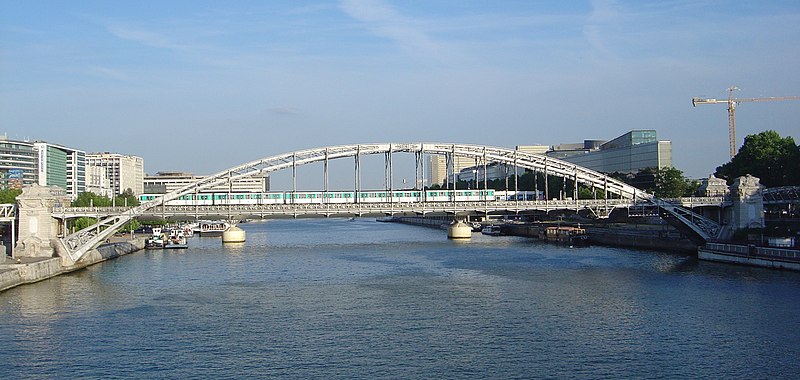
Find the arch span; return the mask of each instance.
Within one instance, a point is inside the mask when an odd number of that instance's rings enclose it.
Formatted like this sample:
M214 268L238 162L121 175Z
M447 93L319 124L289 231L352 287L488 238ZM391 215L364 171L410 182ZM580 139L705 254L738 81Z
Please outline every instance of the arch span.
M715 222L657 199L645 192L606 175L565 161L539 154L528 153L506 148L466 144L444 143L379 143L330 146L296 151L267 157L230 168L168 193L157 199L132 208L120 214L104 219L95 225L61 239L63 248L73 261L78 261L90 249L104 240L129 220L152 208L179 197L243 178L271 173L280 170L293 169L298 166L338 159L354 158L356 173L356 187L360 186L358 170L361 156L386 154L390 166L391 156L396 153L412 153L417 155L417 166L425 155L444 155L450 157L469 157L484 165L492 163L501 163L524 169L542 171L550 175L562 176L591 187L598 188L621 197L650 202L659 206L686 224L705 240L711 239L720 228Z

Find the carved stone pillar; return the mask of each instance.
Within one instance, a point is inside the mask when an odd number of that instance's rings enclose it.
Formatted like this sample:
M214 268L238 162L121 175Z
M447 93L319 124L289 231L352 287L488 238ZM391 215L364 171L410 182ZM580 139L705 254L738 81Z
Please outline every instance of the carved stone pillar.
M750 228L761 228L765 227L763 197L761 191L763 187L759 182L759 178L747 175L742 177L736 178L730 188L730 192L733 203L731 226L737 229Z
M59 221L51 216L54 207L69 206L70 198L63 189L53 186L48 187L35 185L23 188L22 194L17 197L19 226L18 227L19 232L14 252L14 257L52 257L56 254L50 240L57 239L60 227Z

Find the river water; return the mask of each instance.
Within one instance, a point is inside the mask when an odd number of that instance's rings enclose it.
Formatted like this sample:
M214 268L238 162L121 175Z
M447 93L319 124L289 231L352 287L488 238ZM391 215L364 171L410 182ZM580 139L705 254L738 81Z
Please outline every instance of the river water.
M467 242L447 240L445 231L362 219L286 220L242 224L249 240L242 245L222 245L219 238L191 238L188 251L142 251L49 280L0 292L0 379L83 378L635 378L799 378L800 367L800 273L708 263L683 255L603 247L573 248L555 246L524 238L475 235Z

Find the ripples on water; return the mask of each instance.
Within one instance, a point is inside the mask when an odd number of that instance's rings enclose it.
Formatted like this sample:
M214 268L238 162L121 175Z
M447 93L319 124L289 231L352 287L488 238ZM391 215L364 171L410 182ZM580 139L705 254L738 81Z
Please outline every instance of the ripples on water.
M285 221L243 224L249 239L244 245L222 246L218 238L193 238L187 252L142 251L68 275L0 293L0 344L4 351L0 364L1 378L198 378L280 377L285 378L690 378L796 378L800 373L799 274L702 262L680 255L600 247L569 249L522 238L475 236L468 242L447 241L444 231L364 220L350 221L333 219Z

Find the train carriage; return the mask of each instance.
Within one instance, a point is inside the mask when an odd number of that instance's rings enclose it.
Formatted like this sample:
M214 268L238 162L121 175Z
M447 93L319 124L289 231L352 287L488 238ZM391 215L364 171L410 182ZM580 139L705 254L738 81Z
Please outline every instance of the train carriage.
M240 193L226 192L187 194L167 202L167 205L216 205L220 206L229 205L259 205L282 204L341 204L364 203L397 203L432 202L463 202L493 200L501 195L495 195L495 190L468 190L392 190L369 190L357 192L340 191L326 192L297 191L290 192ZM164 194L143 194L138 197L141 202L153 201ZM503 198L508 196L503 194Z

